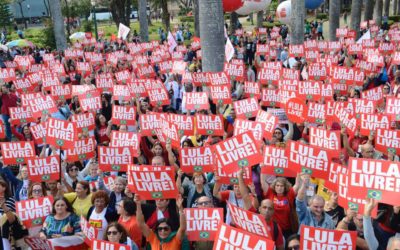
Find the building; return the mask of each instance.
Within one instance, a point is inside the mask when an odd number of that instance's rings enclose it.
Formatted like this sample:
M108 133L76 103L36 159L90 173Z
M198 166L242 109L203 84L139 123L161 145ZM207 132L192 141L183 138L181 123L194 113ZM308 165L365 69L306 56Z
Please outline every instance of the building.
M22 11L25 18L30 19L28 18L33 18L47 16L49 15L48 11L49 7L48 4L48 0L23 0L25 1L21 1ZM11 3L10 5L10 9L15 19L18 19L22 18L20 5L17 3Z

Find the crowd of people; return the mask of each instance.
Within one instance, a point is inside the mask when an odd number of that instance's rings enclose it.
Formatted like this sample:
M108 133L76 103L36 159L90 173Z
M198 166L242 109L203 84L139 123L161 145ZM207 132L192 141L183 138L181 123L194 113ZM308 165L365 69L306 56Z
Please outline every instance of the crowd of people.
M50 179L43 182L31 181L28 164L5 164L5 156L1 157L0 202L1 249L27 249L25 237L37 238L53 242L65 238L70 247L83 243L88 236L83 227L82 220L86 220L97 232L97 239L129 246L133 249L212 249L217 238L206 241L189 241L185 210L191 208L224 208L224 223L236 227L227 204L261 215L265 220L269 238L277 249L300 250L301 240L300 230L303 225L317 228L355 231L357 235L356 249L400 249L400 204L385 204L371 198L364 201L364 210L357 211L340 204L338 190L324 187L326 180L314 177L308 172L300 172L293 176L266 173L263 161L246 167L233 174L235 181L230 184L224 181L215 162L214 171L189 173L182 169L180 157L181 149L216 145L236 136L235 129L236 112L233 103L251 97L247 82L257 82L260 110L275 111L278 106L285 112L284 96L281 96L281 106L265 102L264 90L286 91L284 84L275 82L259 83L261 71L276 62L281 73L280 79L286 79L282 69L293 70L300 81L309 80L309 66L316 61L325 63L326 77L319 81L323 86L334 85L329 70L332 65L367 71L361 84L347 83L344 89L333 89L332 94L316 101L307 100L308 105L313 102L324 104L328 102L346 104L356 99L364 98L367 91L381 89L382 93L372 113L384 114L387 97L400 98L400 62L393 57L399 43L391 38L400 33L400 27L396 24L372 38L377 46L382 43L393 44L396 49L384 55L383 65L372 65L371 69L361 68L360 62L369 63L364 52L350 53L348 47L355 39L342 37L341 47L336 50L320 50L316 47L312 48L318 55L314 58L308 58L304 55L294 57L285 41L288 31L286 26L269 30L266 35L255 32L236 32L228 36L235 48L234 60L242 69L237 76L225 71L229 77L230 101L222 104L211 99L210 88L214 83L198 83L194 76L202 72L201 48L193 45L186 46L178 40L178 46L171 49L162 30L160 34L163 43L157 42L138 44L129 41L101 39L97 41L87 39L70 45L68 51L56 52L34 48L16 48L2 55L3 65L1 73L1 112L4 129L4 142L33 142L37 157L60 157L61 172L59 179ZM159 199L145 200L128 185L129 172L105 171L99 163L97 146L110 147L114 131L140 134L140 142L131 164L170 167L174 170L177 194L176 199ZM306 117L301 124L282 115L273 130L272 136L264 136L258 141L260 153L268 146L284 148L292 141L299 141L306 145L310 142L310 129L317 127L332 131L340 131L340 149L337 156L328 160L347 168L350 157L390 161L399 165L399 144L394 151L381 152L376 149L375 132L365 137L357 128L353 134L343 123L322 118L322 122L308 121ZM143 135L140 120L145 114L164 114L179 114L187 116L216 115L223 117L223 135L191 134L180 135L179 146L175 145L162 134ZM44 135L37 137L32 128L54 118L65 121L72 121L75 115L93 113L94 126L79 131L77 141L93 140L97 143L94 152L72 161L67 152L43 141ZM12 108L25 106L27 93L40 93L56 100L56 110L38 118L13 120ZM82 86L77 90L82 92L98 91L101 95L101 108L85 111L80 94L75 93L64 99L55 96L46 83L47 75L54 76L58 79L57 85ZM52 207L41 223L28 227L16 209L22 201L39 200L44 197L53 197ZM141 94L134 89L147 81L153 84L160 82L168 95L168 105L159 105L145 91ZM188 110L184 96L191 92L209 92L209 109ZM116 123L112 116L115 105L135 108L135 125ZM99 87L101 77L112 80L112 85L129 85L129 99L113 95L114 91ZM166 70L160 66L163 61L186 62L184 72L174 72L172 67ZM317 35L311 38L323 40L321 24L314 24ZM130 75L120 82L114 75L126 70ZM259 53L258 46L269 44L269 53ZM83 62L90 62L90 71L84 71L78 65ZM9 68L15 69L15 79L4 73ZM398 131L400 123L394 119L391 130ZM144 75L140 69L147 66L151 69ZM102 59L97 61L92 60L94 55L100 55ZM117 62L108 59L110 55L117 57ZM21 58L27 58L27 64L21 63ZM82 51L71 56L70 51ZM246 168L251 173L246 177ZM162 55L159 62L156 55ZM254 117L243 119L253 121Z

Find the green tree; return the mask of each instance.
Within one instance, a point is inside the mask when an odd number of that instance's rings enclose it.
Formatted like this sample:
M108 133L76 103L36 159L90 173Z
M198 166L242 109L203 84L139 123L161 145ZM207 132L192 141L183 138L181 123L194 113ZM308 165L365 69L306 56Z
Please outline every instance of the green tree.
M9 5L9 1L5 0L0 0L0 26L5 27L9 25L11 25L11 20L13 16L10 10Z

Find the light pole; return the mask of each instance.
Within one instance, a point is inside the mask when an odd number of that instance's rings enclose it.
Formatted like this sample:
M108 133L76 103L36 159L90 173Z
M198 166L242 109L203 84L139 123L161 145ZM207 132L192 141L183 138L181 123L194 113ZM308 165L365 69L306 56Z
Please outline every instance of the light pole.
M93 19L95 31L95 35L96 41L98 40L98 36L97 23L96 17L95 6L96 2L95 0L91 0L92 10L93 15Z

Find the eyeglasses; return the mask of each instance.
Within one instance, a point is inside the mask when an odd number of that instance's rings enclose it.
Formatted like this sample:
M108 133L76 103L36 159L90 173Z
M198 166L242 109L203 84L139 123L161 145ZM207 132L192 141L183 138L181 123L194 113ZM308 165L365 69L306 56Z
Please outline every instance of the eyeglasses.
M34 189L33 188L32 193L41 193L42 191L42 189Z
M74 171L78 171L80 169L76 168L72 168L68 171L72 171L70 172Z
M300 246L299 245L296 245L288 247L289 250L299 250L300 248Z
M157 228L158 232L165 231L169 231L170 229L170 227L168 226L164 227L159 227Z
M107 235L116 235L120 232L116 231L109 231L108 230Z

